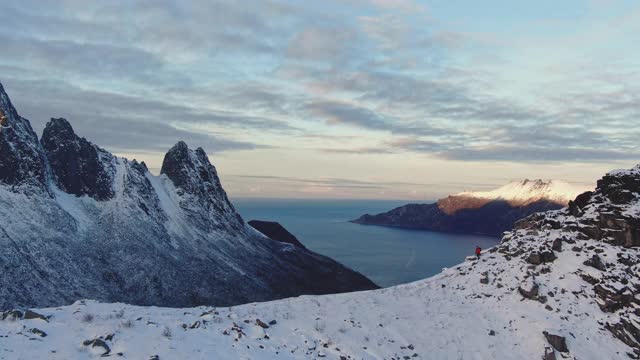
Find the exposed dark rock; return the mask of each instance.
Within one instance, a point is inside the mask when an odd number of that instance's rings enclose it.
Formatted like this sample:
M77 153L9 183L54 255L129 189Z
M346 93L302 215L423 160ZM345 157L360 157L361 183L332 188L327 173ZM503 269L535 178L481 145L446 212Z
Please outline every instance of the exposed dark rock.
M23 192L28 190L31 192L35 190L49 194L47 169L45 156L37 137L28 120L18 115L1 83L0 86L0 183L10 187L15 191Z
M544 360L557 360L557 356L556 358L555 351L551 348L546 348L545 346L545 353L542 358Z
M305 248L303 244L292 234L288 231L280 224L276 222L265 221L255 220L251 220L247 223L266 236L273 240L291 244L298 247Z
M540 265L538 264L553 262L556 258L555 254L551 251L544 251L540 252L534 252L530 253L526 260L531 264L536 265Z
M587 191L577 196L575 200L573 201L575 205L579 207L581 209L585 207L588 204L592 197L594 193L593 191Z
M109 347L105 341L99 338L94 339L90 340L85 340L83 343L84 346L89 346L92 348L102 348L104 352L100 355L102 356L107 356L111 351L110 347Z
M24 314L24 318L25 320L32 319L40 319L48 322L48 320L45 316L35 312L31 310L26 310Z
M518 287L518 292L524 297L528 299L535 300L538 298L539 286L536 282L530 285L532 286L526 286L523 288L522 286Z
M113 177L115 172L112 155L104 150L77 136L66 119L58 118L48 122L43 132L42 145L46 153L56 184L65 192L79 196L87 195L97 200L107 200L113 197Z
M530 253L526 260L529 263L534 265L538 265L542 263L542 258L539 252L533 252L531 253Z
M613 324L607 323L605 326L614 336L629 346L636 350L640 349L640 329L637 324L624 318L623 317L619 323Z
M256 325L257 325L262 328L265 329L269 328L269 325L268 325L259 319L256 319Z
M18 310L11 310L0 313L0 320L8 320L12 321L16 320L20 320L23 318L24 314L22 311Z
M565 337L557 335L551 334L547 331L543 331L543 335L544 335L547 341L556 351L563 352L569 352L569 349L567 347Z
M601 271L605 271L606 270L606 266L602 261L599 255L594 254L591 258L585 261L584 260L584 265L590 266L597 269Z
M552 244L552 250L554 251L558 251L558 252L562 251L562 240L559 238L555 238Z
M35 328L33 328L29 331L32 333L40 337L45 337L48 335L43 331L42 330Z
M600 300L598 304L602 311L607 312L614 312L630 305L634 299L633 293L626 287L616 290L600 284L594 286L594 291Z

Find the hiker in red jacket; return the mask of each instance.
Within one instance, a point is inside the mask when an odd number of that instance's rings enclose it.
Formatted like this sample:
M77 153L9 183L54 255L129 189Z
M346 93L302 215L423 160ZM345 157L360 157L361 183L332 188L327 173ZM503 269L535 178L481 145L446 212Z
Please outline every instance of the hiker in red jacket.
M480 256L482 249L478 246L476 246L475 253L478 259L480 258Z

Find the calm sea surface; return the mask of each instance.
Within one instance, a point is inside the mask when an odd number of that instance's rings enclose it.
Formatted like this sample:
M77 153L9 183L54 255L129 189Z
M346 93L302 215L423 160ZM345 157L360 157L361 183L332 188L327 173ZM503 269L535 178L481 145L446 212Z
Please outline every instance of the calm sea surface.
M486 248L496 245L500 239L483 236L450 234L425 231L407 230L374 226L366 226L349 223L348 220L354 219L365 213L379 213L407 203L406 201L350 200L310 200L232 199L233 203L246 221L254 219L279 222L299 239L309 249L332 258L362 273L383 287L405 283L429 277L441 271L443 267L448 267L463 261L465 256L472 255L476 245Z

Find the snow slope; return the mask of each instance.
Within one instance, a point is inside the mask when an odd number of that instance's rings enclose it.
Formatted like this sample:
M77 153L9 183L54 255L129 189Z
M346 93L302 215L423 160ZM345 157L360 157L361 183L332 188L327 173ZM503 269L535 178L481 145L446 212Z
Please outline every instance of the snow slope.
M525 179L521 181L513 181L499 188L490 191L462 192L452 196L470 197L494 200L504 200L522 205L542 200L552 201L560 204L565 205L579 194L594 189L591 187L572 184L559 180L550 180L546 181L538 179L532 180Z
M567 208L533 215L519 222L513 230L505 234L500 245L483 252L479 260L472 257L432 278L405 285L379 290L337 295L309 296L223 308L206 307L173 309L80 301L70 306L35 310L46 319L27 319L38 315L9 312L2 314L0 322L0 359L90 359L109 351L126 359L360 359L538 359L638 359L640 353L640 172L633 169L608 174L599 181L595 192L581 195Z

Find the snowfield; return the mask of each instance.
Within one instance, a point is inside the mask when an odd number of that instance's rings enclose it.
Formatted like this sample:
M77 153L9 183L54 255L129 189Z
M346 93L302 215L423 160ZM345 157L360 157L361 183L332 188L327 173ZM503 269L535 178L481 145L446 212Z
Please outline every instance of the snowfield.
M79 301L71 306L34 310L49 319L11 320L0 321L0 359L95 359L108 351L103 346L83 345L86 340L104 339L110 355L128 359L214 359L412 359L538 359L551 348L544 335L544 331L565 337L569 353L562 354L568 359L628 359L629 348L599 324L615 320L615 314L605 314L599 309L595 298L585 292L588 286L576 273L576 269L596 274L596 269L585 269L583 252L560 251L549 273L537 276L535 281L541 284L540 294L548 294L546 303L524 298L517 290L525 281L528 265L513 258L510 262L497 252L485 251L480 260L469 260L432 278L405 285L379 290L337 295L309 296L224 308L203 307L180 309L136 306ZM614 246L604 246L603 258L609 260L616 258ZM587 248L589 241L578 241L575 246Z

